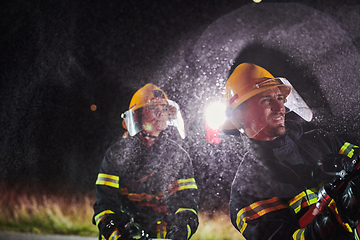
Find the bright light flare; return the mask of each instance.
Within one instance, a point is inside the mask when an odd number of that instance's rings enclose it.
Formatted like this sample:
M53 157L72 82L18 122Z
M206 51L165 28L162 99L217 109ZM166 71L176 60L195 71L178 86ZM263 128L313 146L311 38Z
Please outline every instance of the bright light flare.
M205 118L207 123L210 128L215 129L220 128L223 124L225 122L226 118L225 112L226 106L224 103L220 102L214 102L212 103L206 107L205 112Z
M259 3L263 0L253 0L254 3Z

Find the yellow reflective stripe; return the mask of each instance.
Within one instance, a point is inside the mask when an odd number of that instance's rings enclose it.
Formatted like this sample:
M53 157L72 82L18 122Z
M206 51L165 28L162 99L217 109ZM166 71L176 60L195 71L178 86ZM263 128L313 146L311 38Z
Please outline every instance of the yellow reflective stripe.
M176 181L169 185L168 190L170 195L171 195L178 191L188 189L198 189L196 182L194 178L191 178L187 179L180 179Z
M166 234L167 234L166 227L167 223L160 221L158 221L157 224L157 238L165 238Z
M188 235L187 233L187 239L189 239L191 235L191 229L189 225L187 225L187 231Z
M349 224L342 221L338 212L338 210L336 206L336 202L332 199L329 204L329 208L333 211L334 214L335 212L335 215L338 221L343 227L346 231L350 232L354 232L353 231Z
M317 193L315 193L319 190L313 189L307 189L307 190L302 192L296 196L288 202L290 207L294 210L295 214L299 212L302 208L307 207L317 202Z
M343 143L345 144L340 148L339 153L339 154L343 154L344 152L350 144L351 143L345 142L347 143Z
M344 155L350 158L352 158L354 154L355 149L360 147L347 142L345 143L344 144L339 151L339 155L340 154Z
M183 211L190 211L194 213L196 216L197 214L197 213L194 209L186 208L180 208L174 213L176 214Z
M107 215L111 214L114 214L114 212L110 210L106 210L102 212L101 212L94 217L96 225L97 227L99 223L102 219L104 219Z
M306 228L303 228L296 230L292 236L292 239L295 240L305 240L305 235L304 237L305 229Z
M355 240L360 240L359 234L357 229L355 229Z
M118 233L118 229L116 228L111 234L109 238L109 240L116 240L120 238L122 236Z
M175 189L173 189L175 190L171 192L170 195L178 191L188 189L197 189L197 185L195 184L188 184L190 185L181 186Z
M112 187L119 188L119 177L114 175L105 174L103 173L99 173L98 176L96 183L96 185L104 185Z
M285 205L279 198L275 197L270 199L256 202L240 210L237 214L237 218L236 222L239 229L242 234L244 232L247 225L247 221L253 220L258 218L268 213L286 208L289 206Z
M247 224L248 223L244 222L243 223L240 229L239 229L242 234L243 234L243 233L245 230L247 226ZM239 227L239 226L238 225L238 227Z

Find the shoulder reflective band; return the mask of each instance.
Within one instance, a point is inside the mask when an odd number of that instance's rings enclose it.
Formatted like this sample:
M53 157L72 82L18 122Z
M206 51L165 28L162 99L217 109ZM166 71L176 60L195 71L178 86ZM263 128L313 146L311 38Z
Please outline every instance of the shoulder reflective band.
M183 211L190 211L194 213L196 216L197 214L197 213L194 209L186 208L180 208L174 213L176 214Z
M354 150L359 148L358 146L351 144L347 142L345 143L344 144L339 151L339 155L340 154L344 155L350 158L352 158L354 154Z
M171 195L178 191L188 189L198 189L196 183L195 179L193 178L189 178L187 179L180 179L176 181L169 185L168 190L170 195Z
M237 217L236 223L241 233L243 233L247 225L247 221L256 219L270 212L286 208L288 208L288 206L283 203L279 198L275 197L270 199L256 202L242 209L238 212Z
M305 229L306 228L303 228L296 230L293 235L292 238L294 240L305 240L305 235L304 237Z
M312 205L316 203L317 201L318 194L317 193L318 190L312 189L307 189L306 192L304 191L299 194L292 199L288 202L290 207L294 210L295 214L297 214L301 209Z
M119 188L119 177L114 175L111 175L103 173L99 173L97 178L96 185L104 185L116 188Z
M111 214L114 214L114 212L110 210L106 210L102 212L101 212L94 217L96 225L97 227L99 223L107 216Z

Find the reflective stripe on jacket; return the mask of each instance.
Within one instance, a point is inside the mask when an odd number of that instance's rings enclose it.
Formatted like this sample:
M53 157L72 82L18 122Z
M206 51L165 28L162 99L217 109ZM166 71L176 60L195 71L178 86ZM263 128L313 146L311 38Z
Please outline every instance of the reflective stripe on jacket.
M184 149L174 141L165 137L159 138L153 146L149 149L143 146L139 138L136 136L120 140L107 150L96 181L97 200L94 206L94 223L97 225L103 219L110 214L114 214L131 213L134 217L136 222L152 237L160 237L164 238L167 232L166 227L176 216L176 212L183 209L191 215L188 221L190 236L196 231L198 225L197 218L198 193L190 157Z
M317 200L317 192L323 184L333 180L328 177L324 177L323 169L337 172L336 165L333 161L327 161L327 157L341 154L349 157L348 163L360 149L356 146L345 142L328 133L318 130L303 133L300 125L289 123L286 135L269 142L263 142L252 140L248 140L249 149L239 167L231 188L230 208L231 220L233 224L244 236L247 240L256 239L306 239L307 234L311 235L311 229L300 229L298 222L300 218ZM344 229L348 228L345 223Z

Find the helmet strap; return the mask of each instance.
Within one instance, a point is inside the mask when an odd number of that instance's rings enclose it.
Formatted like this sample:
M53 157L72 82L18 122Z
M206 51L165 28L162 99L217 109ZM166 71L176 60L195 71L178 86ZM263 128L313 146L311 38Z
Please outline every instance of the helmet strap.
M240 133L246 135L245 133L245 129L244 125L238 122L235 118L231 118L231 122Z
M141 132L145 137L154 138L158 138L158 136L154 136L147 133L143 130Z

